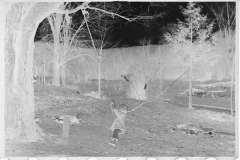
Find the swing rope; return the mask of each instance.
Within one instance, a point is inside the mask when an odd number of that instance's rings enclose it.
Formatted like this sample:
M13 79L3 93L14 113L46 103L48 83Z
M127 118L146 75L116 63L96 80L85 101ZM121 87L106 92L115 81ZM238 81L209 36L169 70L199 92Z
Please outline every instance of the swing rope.
M181 75L169 85L168 86L161 94L163 95L170 87L172 85L178 80L185 74L189 71L190 68L189 68ZM127 112L132 112L141 106L145 103L149 102L151 101L145 101L143 102L131 110Z
M167 91L170 87L172 85L178 80L186 73L188 72L190 68L187 69L187 70L174 81L162 92L162 94Z

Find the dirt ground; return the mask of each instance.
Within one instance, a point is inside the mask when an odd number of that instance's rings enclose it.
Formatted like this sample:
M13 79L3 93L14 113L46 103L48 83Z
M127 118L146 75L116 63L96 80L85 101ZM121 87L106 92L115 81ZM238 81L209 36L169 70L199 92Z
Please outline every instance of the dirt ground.
M160 99L145 103L137 109L129 113L126 118L127 134L120 135L120 140L116 148L110 145L111 132L109 129L115 118L110 109L110 102L113 98L117 105L124 103L128 106L130 110L142 103L143 101L126 98L127 85L119 86L116 80L111 82L104 82L102 87L104 98L103 100L83 95L97 90L97 86L95 82L76 85L70 85L58 87L47 85L35 84L35 95L36 119L39 126L47 133L53 137L53 140L30 143L17 143L13 141L5 141L5 153L6 157L13 157L17 156L26 157L44 157L48 156L57 157L86 157L90 156L99 157L127 157L131 156L138 157L165 157L169 156L174 157L198 157L235 156L235 117L230 116L229 111L215 110L211 110L211 107L205 108L197 107L197 105L206 105L230 109L230 90L228 87L223 95L215 95L213 99L210 95L193 97L193 104L198 104L192 109L188 109L188 95L181 94L188 86L188 82L177 82L168 89ZM71 125L69 139L62 139L62 124L58 123L51 118L63 115L71 115L75 116L77 113L80 118L82 123ZM174 130L179 124L191 124L189 123L204 126L213 130L212 134L191 134L181 130ZM165 89L171 82L164 82Z

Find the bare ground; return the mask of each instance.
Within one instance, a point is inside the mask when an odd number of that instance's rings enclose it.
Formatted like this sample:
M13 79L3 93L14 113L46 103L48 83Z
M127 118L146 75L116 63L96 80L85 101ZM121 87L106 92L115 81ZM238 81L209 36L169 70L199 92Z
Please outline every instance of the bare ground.
M121 156L140 156L155 157L172 156L184 157L199 156L197 157L235 156L235 117L230 116L228 112L202 109L196 108L192 109L188 109L188 97L178 93L187 88L187 82L177 82L167 91L161 99L145 103L140 107L127 115L126 123L127 127L127 134L120 136L120 140L116 148L108 145L111 135L109 128L115 118L110 111L110 102L113 98L117 104L125 103L130 110L139 105L142 101L130 99L125 96L126 86L122 89L116 90L114 84L118 82L111 82L107 87L103 84L103 92L107 100L102 100L82 95L97 89L94 83L76 86L59 87L39 85L35 85L35 95L36 119L39 119L38 124L47 133L53 136L53 140L30 143L17 143L13 141L7 140L5 144L5 151L6 157L22 156L31 157L44 157L48 156L61 157L67 156L71 157L80 156L82 157L87 156L101 157L112 156L116 157ZM62 131L62 124L56 123L51 117L58 116L67 114L74 116L79 113L82 123L71 125L70 130L70 136L68 140L61 139ZM214 99L210 96L203 97L193 97L193 103L204 105L208 105L226 108L230 108L230 93L228 89L224 96L216 95ZM187 134L181 131L172 131L172 128L180 124L188 124L191 123L214 129L212 135L198 134ZM171 82L165 82L164 87L168 86Z

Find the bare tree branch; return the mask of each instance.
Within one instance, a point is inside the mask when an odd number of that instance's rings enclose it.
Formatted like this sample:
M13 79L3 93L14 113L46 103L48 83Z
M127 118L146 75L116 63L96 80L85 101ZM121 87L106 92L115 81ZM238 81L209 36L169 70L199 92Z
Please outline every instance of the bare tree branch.
M55 13L62 14L71 14L76 12L80 10L84 10L89 6L87 5L91 2L85 2L83 3L79 6L74 9L70 10L67 10L59 9L56 11L55 12Z
M100 11L104 13L112 15L112 17L117 16L121 18L131 22L132 21L136 20L136 18L127 18L116 13L110 12L99 8L87 6L89 7L86 8L90 9Z
M73 36L72 35L71 41L69 46L72 46L73 41L75 37L82 27L84 25L85 21L82 21L82 22L78 29Z
M86 24L88 30L92 43L93 46L95 51L95 54L97 54L95 43L94 43L92 35L88 25L86 15L87 13L83 12L85 11L82 11L84 16L84 20Z

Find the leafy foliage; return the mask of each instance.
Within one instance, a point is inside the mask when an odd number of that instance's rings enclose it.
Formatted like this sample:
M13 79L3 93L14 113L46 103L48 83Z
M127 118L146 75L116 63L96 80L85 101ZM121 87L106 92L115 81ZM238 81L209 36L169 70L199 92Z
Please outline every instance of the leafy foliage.
M209 21L206 15L201 14L202 6L197 4L193 2L192 2L188 4L187 8L180 8L182 9L182 13L185 17L185 21L182 21L178 20L178 24L171 28L173 29L172 33L171 35L168 31L165 35L166 40L170 43L185 44L190 42L191 40L191 22L192 24L192 35L193 37L192 42L196 44L204 43L205 42L211 38L212 30L213 32L214 23Z
M182 21L178 20L178 24L172 25L172 31L165 34L165 38L167 42L173 45L173 51L176 58L174 59L179 59L179 60L184 62L189 61L189 52L192 52L194 56L194 62L205 60L211 58L211 56L215 56L209 54L212 49L213 32L214 26L214 22L209 20L207 16L202 14L202 6L196 3L192 2L188 3L188 4L186 8L181 7L182 13L186 20ZM194 51L191 47L191 42L193 46L194 44ZM191 27L192 25L192 29L191 31Z

